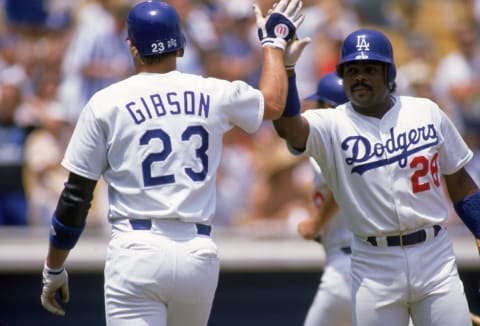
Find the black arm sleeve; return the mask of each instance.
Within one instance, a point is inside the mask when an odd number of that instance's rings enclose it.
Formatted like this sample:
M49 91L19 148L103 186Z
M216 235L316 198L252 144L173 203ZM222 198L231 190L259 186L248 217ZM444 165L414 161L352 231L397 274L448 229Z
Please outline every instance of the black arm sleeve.
M91 202L93 198L93 194L97 181L82 177L74 173L70 173L67 181L58 201L55 213L57 219L67 226L76 227L84 226L88 212L91 206Z

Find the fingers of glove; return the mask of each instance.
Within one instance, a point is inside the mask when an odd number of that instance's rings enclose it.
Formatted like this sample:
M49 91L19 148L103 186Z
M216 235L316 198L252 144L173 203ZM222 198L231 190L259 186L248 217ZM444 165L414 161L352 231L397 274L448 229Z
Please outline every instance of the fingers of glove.
M264 19L263 15L259 6L256 3L252 5L256 18L258 28L259 27L262 27L259 25L263 25Z
M303 15L298 15L298 17L297 15L293 21L293 23L297 29L301 24L302 24L305 19L305 16Z
M290 1L291 0L281 0L279 2L273 3L275 4L271 7L277 12L284 12L288 5ZM293 1L297 1L299 0L295 0Z
M289 43L285 52L285 56L284 60L285 66L289 67L293 67L300 56L304 49L311 41L310 37L306 37L302 39L296 39Z
M269 15L274 11L278 4L276 1L272 6L273 7L269 9L268 12Z
M288 4L287 8L284 10L284 14L286 15L293 20L299 13L303 5L302 1L300 0L291 0Z
M311 38L310 37L306 37L302 39L298 39L294 41L296 49L297 48L301 53L305 47L311 42Z
M60 297L64 303L68 303L69 299L69 294L68 281L62 285L59 290L60 294Z
M41 303L44 308L48 311L56 315L64 316L65 312L55 299L55 291L51 291L48 287L44 287L41 296Z

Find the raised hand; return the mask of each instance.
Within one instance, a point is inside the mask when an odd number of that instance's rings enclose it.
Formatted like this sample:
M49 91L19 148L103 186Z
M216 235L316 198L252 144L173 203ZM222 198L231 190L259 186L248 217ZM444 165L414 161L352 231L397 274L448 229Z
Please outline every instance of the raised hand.
M285 50L284 57L284 63L287 70L292 69L294 69L296 63L298 59L302 53L304 49L311 41L312 40L308 37L304 37L306 38L300 39L295 38L287 43L287 46Z
M276 47L285 50L288 41L290 41L294 36L298 27L299 27L304 20L305 16L299 13L303 5L302 0L280 0L279 2L274 4L272 8L268 12L267 16L264 17L258 5L254 3L253 7L256 17L259 38L263 46L267 46Z

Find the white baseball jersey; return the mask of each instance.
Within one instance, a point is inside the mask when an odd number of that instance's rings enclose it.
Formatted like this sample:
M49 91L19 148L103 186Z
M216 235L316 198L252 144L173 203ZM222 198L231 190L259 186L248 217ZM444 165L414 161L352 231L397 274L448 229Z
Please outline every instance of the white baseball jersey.
M248 132L255 132L262 123L264 103L262 93L242 81L231 82L172 71L164 74L141 73L103 89L94 95L82 111L61 165L73 172L87 178L96 180L103 176L108 185L109 207L109 220L128 218L175 218L183 221L209 223L214 214L216 173L221 158L223 134L235 125Z
M401 96L393 97L395 105L380 119L359 114L354 110L349 102L334 109L305 111L304 116L309 122L310 130L305 153L315 159L319 165L329 186L347 218L346 222L350 230L359 236L397 234L401 231L415 230L426 225L441 224L447 219L448 212L441 186L441 174L452 174L469 162L473 154L449 119L435 103L427 99Z

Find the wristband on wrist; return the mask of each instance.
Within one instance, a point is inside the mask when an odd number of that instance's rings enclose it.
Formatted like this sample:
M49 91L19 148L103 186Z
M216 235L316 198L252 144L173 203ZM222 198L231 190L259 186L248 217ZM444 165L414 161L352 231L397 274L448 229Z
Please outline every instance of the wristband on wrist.
M462 200L454 204L455 211L460 218L477 239L480 239L480 191L479 191L466 197Z
M47 263L45 261L44 266L44 268L48 274L53 275L57 275L61 274L64 270L64 269L63 265L62 267L57 269L48 267Z
M297 115L300 114L301 106L297 88L296 83L296 75L292 75L294 76L288 77L288 89L286 102L286 106L283 113L282 112L282 117L292 117Z
M287 71L291 71L295 69L295 64L291 64L293 65L285 65L285 70Z
M288 43L283 39L279 38L264 38L261 42L262 46L265 47L267 46L282 49L284 52Z
M52 217L52 221L49 240L50 240L50 244L59 249L68 250L73 248L77 242L80 236L84 229L85 225L79 227L75 227L67 226L57 219L55 213Z

